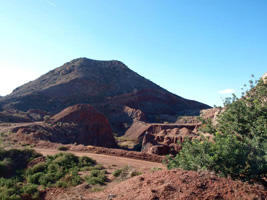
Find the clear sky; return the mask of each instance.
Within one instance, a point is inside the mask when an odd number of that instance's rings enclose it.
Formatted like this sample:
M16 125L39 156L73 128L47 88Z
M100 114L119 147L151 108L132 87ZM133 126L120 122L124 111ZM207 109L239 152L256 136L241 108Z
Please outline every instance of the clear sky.
M229 96L229 94L222 94L218 92L230 93L234 91L240 95L240 88L249 80L252 73L258 78L267 71L267 0L261 0L108 0L0 0L0 95L6 95L19 86L75 58L84 57L100 60L119 60L138 73L179 96L200 101L210 105L222 105L221 97Z

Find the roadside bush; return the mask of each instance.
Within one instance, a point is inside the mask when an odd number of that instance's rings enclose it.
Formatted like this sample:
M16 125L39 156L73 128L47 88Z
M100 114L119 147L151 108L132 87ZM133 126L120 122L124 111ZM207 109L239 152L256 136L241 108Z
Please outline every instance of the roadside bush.
M27 169L26 174L28 182L34 184L42 185L46 187L59 186L65 187L71 185L75 186L81 183L82 180L78 174L78 171L85 167L92 167L95 165L95 161L90 158L86 157L78 157L72 154L68 153L61 153L51 156L47 156L46 163L41 163L36 165L31 168Z
M79 157L79 167L81 167L92 166L96 164L95 160L92 159L88 157L84 156L83 157ZM99 165L95 166L96 167Z
M63 151L67 151L68 149L69 148L64 146L60 146L59 145L58 150Z
M167 157L167 166L169 169L174 168L180 168L188 170L196 170L207 169L223 176L229 176L234 179L238 179L246 181L257 181L267 185L267 181L264 181L267 176L267 85L261 80L259 81L250 81L251 90L244 92L242 98L238 99L234 94L232 98L225 99L226 110L220 114L217 127L213 126L210 121L206 121L206 131L214 135L214 142L211 142L206 139L189 141L188 139L184 144L183 142L183 147L179 154L175 158Z
M39 193L38 188L39 186L48 187L61 187L76 186L84 181L77 172L84 168L89 168L90 170L97 169L102 169L102 165L94 165L97 163L89 157L78 157L72 154L66 153L60 153L49 157L48 155L44 163L40 163L26 169L28 162L41 155L32 150L20 150L14 149L6 151L7 150L0 149L0 158L2 159L0 162L0 175L10 177L8 178L0 177L0 200L19 199L25 198L34 199L39 199ZM105 179L105 175L103 171L99 174L93 171L92 175L96 180L91 180L93 184L102 184Z

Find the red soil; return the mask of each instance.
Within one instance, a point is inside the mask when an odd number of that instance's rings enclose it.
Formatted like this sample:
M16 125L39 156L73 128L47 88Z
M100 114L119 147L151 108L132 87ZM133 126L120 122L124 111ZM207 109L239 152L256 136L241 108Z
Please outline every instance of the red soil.
M214 176L209 173L202 173L190 171L178 170L163 170L161 171L157 171L153 173L141 175L119 183L113 187L109 187L99 192L91 192L87 189L81 189L81 187L77 188L76 199L73 195L74 193L67 190L57 189L50 191L46 194L46 199L62 199L66 198L73 199L102 200L102 199L125 200L165 200L176 199L180 200L193 199L223 199L227 200L240 199L244 200L257 199L267 199L267 191L262 187L255 185L251 185L238 181L234 181L227 178L221 178Z

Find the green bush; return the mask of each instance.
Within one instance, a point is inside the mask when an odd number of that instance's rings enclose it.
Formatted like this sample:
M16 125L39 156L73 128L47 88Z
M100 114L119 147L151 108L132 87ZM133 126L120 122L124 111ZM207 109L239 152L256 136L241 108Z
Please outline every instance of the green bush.
M67 188L68 186L67 182L65 182L60 180L58 181L57 181L55 185L56 187Z
M85 177L86 182L91 185L95 185L98 184L103 185L105 181L106 177L105 175L105 171L96 170L92 170L90 175Z
M47 170L49 173L53 173L53 174L58 172L60 169L59 165L57 164L49 164L47 168Z
M88 157L84 156L83 157L79 157L79 167L81 167L92 166L96 164L96 161Z
M21 199L20 197L21 191L20 182L18 182L18 180L14 178L10 179L0 178L0 199L6 200L7 198L8 200L15 199Z
M21 199L23 196L32 199L38 199L39 195L38 186L49 187L62 187L75 186L81 183L83 180L78 173L83 168L98 169L102 169L102 166L95 166L95 161L87 157L82 157L80 158L74 155L67 153L61 153L51 156L47 157L44 163L37 164L32 167L25 169L29 161L40 155L35 152L31 150L18 150L14 149L6 151L7 150L0 149L0 156L2 160L0 162L0 174L6 175L12 173L11 178L0 178L0 200L13 199ZM103 174L102 172L98 175L96 175L96 171L92 173L97 180L92 181L92 182L101 184ZM20 162L22 165L18 166Z
M34 199L39 197L38 185L30 184L28 184L24 186L23 189L23 193L26 194L31 195L32 199L33 197Z
M51 187L55 186L59 187L75 186L81 183L82 180L78 173L80 171L84 168L88 168L93 169L103 167L96 165L94 168L95 161L90 158L86 157L78 157L72 154L68 153L60 153L52 156L48 156L45 163L41 163L36 165L31 168L27 169L26 174L28 182L34 184L42 185L46 187Z
M66 151L70 148L64 146L60 146L59 145L58 150L62 151Z
M118 169L113 172L113 176L117 177L122 173L122 169Z
M44 174L43 172L38 172L36 173L35 173L31 175L28 176L27 181L28 183L40 185L40 181L42 176L43 178Z
M13 176L18 176L22 175L17 173L22 171L21 170L25 169L28 163L35 158L42 156L33 150L27 149L12 149L8 150L0 149L0 161L1 159L0 166L1 170L0 172L0 176L8 178L8 177Z
M242 98L238 99L234 94L232 98L226 99L225 103L226 109L219 117L218 124L215 128L209 120L204 122L207 128L204 131L214 134L214 142L211 142L206 139L202 138L202 141L196 140L190 141L188 140L184 143L181 151L175 158L167 157L167 166L169 169L174 168L182 168L188 170L194 170L207 169L223 176L229 176L235 179L239 179L247 181L256 181L264 183L263 179L267 177L267 91L267 86L262 80L254 82L250 81L251 89L243 94Z
M46 169L46 165L44 163L40 163L33 166L33 167L28 169L26 173L27 175L31 175L39 172L44 172Z

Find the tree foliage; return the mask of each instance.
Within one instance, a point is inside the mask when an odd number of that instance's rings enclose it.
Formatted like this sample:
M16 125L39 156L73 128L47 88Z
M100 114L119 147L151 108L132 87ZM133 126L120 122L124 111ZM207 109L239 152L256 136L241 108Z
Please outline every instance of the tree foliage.
M211 142L206 139L189 141L188 139L183 145L183 147L179 154L174 158L168 157L167 167L170 169L173 168L182 168L186 170L194 170L207 169L223 176L230 176L234 179L239 179L247 181L263 181L267 176L267 86L262 79L258 81L250 81L250 89L243 92L240 99L233 95L232 98L227 98L225 102L225 111L220 114L217 125L213 126L211 121L204 121L206 127L203 131L214 134L213 142Z

